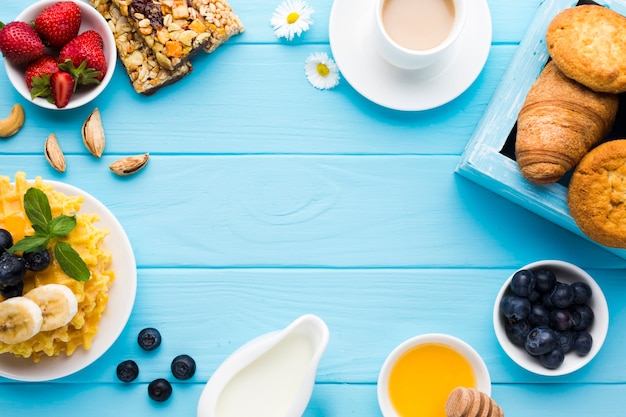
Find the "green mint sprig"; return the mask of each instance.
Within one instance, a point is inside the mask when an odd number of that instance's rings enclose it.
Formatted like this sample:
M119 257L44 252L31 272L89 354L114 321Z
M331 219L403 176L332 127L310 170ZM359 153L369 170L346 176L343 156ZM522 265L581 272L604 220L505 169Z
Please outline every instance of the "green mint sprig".
M26 236L7 250L11 252L35 252L46 249L53 240L54 254L62 270L69 276L75 280L85 282L89 280L90 274L87 266L78 253L67 243L58 240L70 233L76 226L76 216L59 215L53 219L48 197L42 190L35 188L29 188L24 195L24 204L25 212L36 234Z

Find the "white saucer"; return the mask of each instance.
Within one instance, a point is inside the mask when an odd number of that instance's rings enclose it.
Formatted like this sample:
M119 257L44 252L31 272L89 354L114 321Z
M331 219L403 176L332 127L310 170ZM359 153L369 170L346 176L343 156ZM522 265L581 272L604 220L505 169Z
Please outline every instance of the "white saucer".
M329 28L330 45L334 59L344 78L358 92L370 101L391 109L409 111L428 110L445 104L462 94L476 79L484 67L490 50L492 35L492 25L490 12L486 0L472 0L468 5L468 12L464 30L449 57L445 61L420 70L404 70L391 65L381 57L373 47L373 0L352 0L335 0L330 13Z

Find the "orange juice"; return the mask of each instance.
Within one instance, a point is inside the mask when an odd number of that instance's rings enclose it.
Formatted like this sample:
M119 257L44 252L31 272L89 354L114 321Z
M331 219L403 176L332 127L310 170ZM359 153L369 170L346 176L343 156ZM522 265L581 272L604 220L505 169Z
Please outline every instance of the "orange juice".
M391 403L400 417L446 417L445 406L448 397L452 390L459 386L470 388L476 388L476 378L472 367L468 360L458 352L452 348L443 344L433 343L426 343L412 348L399 357L391 369L389 377L388 389Z

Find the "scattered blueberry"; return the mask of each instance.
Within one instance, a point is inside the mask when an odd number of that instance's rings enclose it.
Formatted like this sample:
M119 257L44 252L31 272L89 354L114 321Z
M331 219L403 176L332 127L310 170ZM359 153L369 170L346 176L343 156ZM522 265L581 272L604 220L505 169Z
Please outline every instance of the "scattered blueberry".
M139 369L137 363L132 360L126 360L120 363L119 363L116 370L117 376L121 381L126 382L130 382L136 379L139 373Z
M21 280L18 284L0 287L0 295L1 295L6 299L16 297L23 295L24 282Z
M577 354L581 356L587 355L590 351L593 343L592 337L587 331L583 331L578 333L575 339L573 347Z
M161 343L161 334L157 329L153 328L145 328L139 332L138 337L138 343L141 348L145 350L150 351L156 349Z
M513 293L521 297L527 297L531 294L534 289L535 285L535 277L532 271L528 270L519 270L512 276L510 284L510 288Z
M531 330L528 334L525 344L525 348L527 352L534 356L542 355L554 350L557 345L557 338L554 330L547 326L540 326Z
M576 282L571 285L572 291L573 289L574 297L573 302L576 304L585 304L591 299L592 293L591 287L587 284L583 282Z
M563 363L565 355L562 349L558 345L556 348L549 352L545 354L540 355L539 358L540 363L546 368L551 369L556 369Z
M151 382L148 386L148 393L151 399L155 400L153 401L163 402L169 399L172 393L172 387L168 380L162 378L158 378Z
M25 275L26 269L24 260L20 257L14 254L7 252L3 252L0 256L0 286L6 287L16 285L20 283Z
M188 355L184 354L178 356L174 358L171 364L171 370L174 377L181 380L186 380L190 378L195 374L196 368L196 364L193 358Z
M574 297L574 293L570 285L565 283L557 282L554 287L550 297L551 304L556 308L561 309L565 309L569 307L573 302Z
M556 276L553 271L547 268L541 268L534 271L535 279L535 287L539 292L544 293L548 293L552 292L553 288L557 281Z
M0 229L0 252L4 252L5 251L12 246L13 246L13 239L11 233L5 229Z
M27 269L34 271L41 271L45 269L50 265L51 259L50 254L47 249L43 249L43 250L35 252L26 252L22 255Z
M500 311L509 321L513 322L526 319L529 315L531 310L531 305L527 298L525 298L513 295L507 295L502 298L500 305Z

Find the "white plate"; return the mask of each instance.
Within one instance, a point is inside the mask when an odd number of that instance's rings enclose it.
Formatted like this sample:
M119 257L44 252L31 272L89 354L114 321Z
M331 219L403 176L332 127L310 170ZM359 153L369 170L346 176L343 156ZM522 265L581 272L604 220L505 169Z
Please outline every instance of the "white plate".
M111 232L105 239L105 247L112 252L112 262L111 267L115 272L115 280L109 292L109 300L99 326L99 330L94 339L90 350L86 350L80 347L69 357L63 354L57 357L42 357L39 363L35 363L29 358L18 358L10 353L0 354L0 376L21 381L47 381L67 376L83 369L98 359L111 347L123 330L130 316L134 304L137 284L136 265L134 254L127 235L118 221L114 216L102 203L92 196L78 188L64 183L53 181L45 181L54 186L55 190L69 196L80 195L84 197L84 201L81 207L81 213L97 213L100 217L99 227L108 228Z
M475 80L483 69L489 53L492 36L491 16L486 0L471 0L468 4L468 12L466 24L459 40L447 60L424 69L416 70L404 70L391 65L380 56L373 47L373 0L335 0L331 10L329 24L329 38L333 56L343 76L354 89L371 101L385 107L397 110L410 111L428 110L445 104L462 94Z

